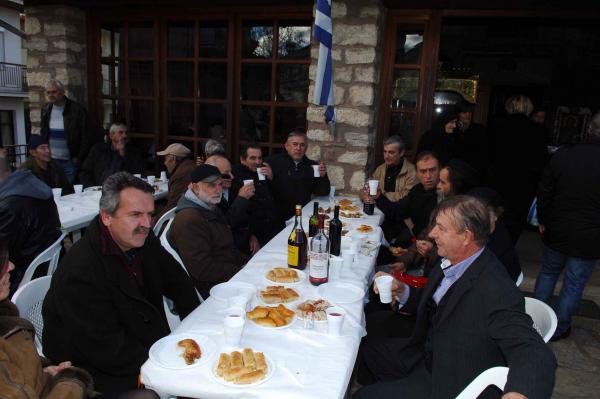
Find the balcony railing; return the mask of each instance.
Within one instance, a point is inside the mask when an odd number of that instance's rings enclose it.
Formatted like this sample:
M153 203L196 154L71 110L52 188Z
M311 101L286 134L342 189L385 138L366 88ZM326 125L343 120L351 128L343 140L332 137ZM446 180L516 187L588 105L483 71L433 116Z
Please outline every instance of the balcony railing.
M28 145L7 145L3 147L10 165L14 168L18 167L19 165L27 160L28 154Z
M0 62L0 92L26 92L26 66L24 65Z

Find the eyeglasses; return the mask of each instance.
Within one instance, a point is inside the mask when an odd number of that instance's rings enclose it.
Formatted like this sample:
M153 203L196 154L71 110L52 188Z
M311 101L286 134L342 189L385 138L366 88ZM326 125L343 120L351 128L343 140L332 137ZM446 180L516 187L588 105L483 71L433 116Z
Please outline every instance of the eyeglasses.
M222 179L231 180L232 178L231 174L221 174L221 177Z

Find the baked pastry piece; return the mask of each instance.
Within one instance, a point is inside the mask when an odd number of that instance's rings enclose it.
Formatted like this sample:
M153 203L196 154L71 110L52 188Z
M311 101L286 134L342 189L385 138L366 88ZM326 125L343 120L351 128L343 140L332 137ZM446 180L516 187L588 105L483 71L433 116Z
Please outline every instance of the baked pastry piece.
M189 365L193 364L195 361L201 357L201 350L199 346L195 340L187 338L189 339L184 339L178 342L177 346L184 349L182 356L186 364Z
M371 226L363 224L361 224L356 230L362 233L369 233L373 231L374 230Z
M236 384L249 384L257 382L265 378L268 372L268 366L264 354L260 352L255 352L249 348L245 348L242 352L236 351L229 354L225 353L220 353L219 361L214 371L216 375L222 378L226 381ZM235 365L232 359L236 359Z
M352 205L352 200L348 199L343 199L339 200L339 205L341 206L345 206Z
M264 290L260 291L260 296L263 301L268 304L272 304L292 302L300 298L299 294L293 289L280 286L267 286Z
M324 299L320 299L318 300L308 300L298 305L297 307L300 317L305 319L307 318L311 318L316 321L323 321L327 319L326 310L332 305Z
M277 267L272 269L266 274L266 278L274 282L285 283L289 283L298 282L300 279L298 274L296 270L288 268Z
M293 319L295 312L285 307L285 306L281 304L276 307L269 307L257 306L251 311L246 313L247 317L252 320L257 324L266 327L280 327L288 325Z

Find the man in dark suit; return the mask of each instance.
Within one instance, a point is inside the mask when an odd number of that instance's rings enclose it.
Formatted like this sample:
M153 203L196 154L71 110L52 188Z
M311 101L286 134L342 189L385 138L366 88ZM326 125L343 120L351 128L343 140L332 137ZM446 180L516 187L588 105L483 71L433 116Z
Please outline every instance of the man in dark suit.
M398 304L405 310L416 310L417 320L413 333L408 339L394 338L369 342L368 337L361 347L361 353L368 368L379 381L358 391L354 398L432 398L439 399L454 398L482 371L495 366L506 366L510 368L503 399L550 398L554 384L555 357L532 326L532 320L524 311L524 299L502 265L485 246L490 230L490 216L488 208L480 201L472 197L458 195L450 198L440 204L436 212L435 224L430 234L437 244L439 255L444 257L441 264L431 272L427 286L422 290L409 289L402 283L394 281L394 293ZM483 397L498 398L501 394L488 387Z

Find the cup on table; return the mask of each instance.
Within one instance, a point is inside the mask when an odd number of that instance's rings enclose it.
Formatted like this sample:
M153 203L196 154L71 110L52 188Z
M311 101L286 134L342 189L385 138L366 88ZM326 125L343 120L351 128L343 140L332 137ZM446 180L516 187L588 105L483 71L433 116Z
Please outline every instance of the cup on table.
M62 192L62 188L52 188L52 191L55 203L59 204L58 203L60 200Z
M334 306L330 307L326 310L328 326L328 333L331 335L340 336L342 331L345 314L344 308Z
M147 175L147 180L148 184L153 185L155 181L155 176L153 175L149 175L148 177Z
M140 174L134 174L133 176L140 179L142 178L142 175Z
M379 186L379 181L377 180L370 180L368 181L369 189L369 194L373 196L377 194L378 184Z
M245 296L239 295L235 295L237 296L232 296L228 298L228 306L231 308L240 308L245 309L247 308L248 298Z
M330 186L329 197L329 199L331 206L334 206L334 202L336 187L334 186Z
M161 171L160 178L160 179L162 182L166 182L167 180L167 176L166 171Z
M257 171L258 179L262 181L266 179L266 177L262 172L262 167L258 167L260 168L257 168Z
M343 266L346 269L351 268L354 262L354 260L356 253L354 250L350 249L342 252Z
M344 264L344 260L343 257L336 256L331 254L329 262L329 279L332 280L336 280L340 279L342 268Z
M313 171L313 176L316 177L320 177L319 165L312 165Z
M73 186L74 188L75 195L76 194L81 194L83 191L83 185L79 184Z
M236 312L229 312L224 320L224 331L225 341L227 345L234 346L239 346L240 344L244 326L245 324L245 319L241 315Z
M393 279L392 276L386 275L376 277L375 282L379 292L380 302L383 303L392 303L392 283Z
M245 179L247 180L243 180L243 185L246 186L244 185L249 185L254 183L254 180L252 179Z

